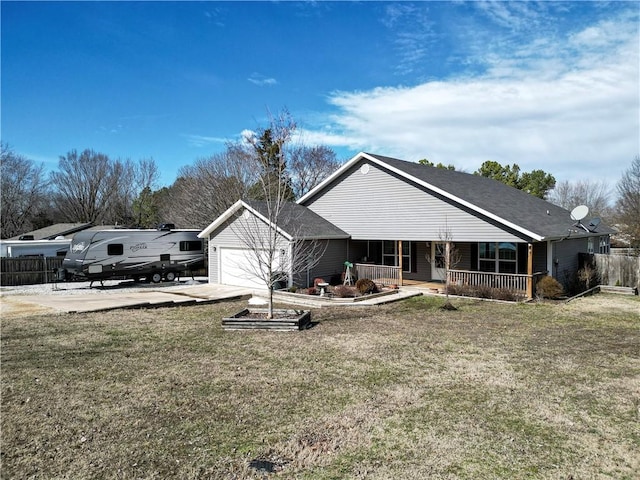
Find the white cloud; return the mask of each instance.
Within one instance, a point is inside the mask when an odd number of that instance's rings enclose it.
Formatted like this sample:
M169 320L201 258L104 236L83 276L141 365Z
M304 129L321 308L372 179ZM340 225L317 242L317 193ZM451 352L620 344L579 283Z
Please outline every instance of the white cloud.
M581 178L606 179L614 184L640 150L639 40L636 15L630 19L621 18L588 26L564 39L535 37L506 53L490 49L485 61L488 67L484 74L474 77L469 76L405 87L382 87L360 92L333 92L328 101L338 110L324 123L331 126L313 132L305 131L305 138L316 138L329 145L347 147L355 151L362 150L413 160L424 158L472 171L489 159L503 163L518 163L523 170L542 169L555 175L557 180ZM503 23L513 19L497 4L492 4L493 12Z
M226 143L227 139L219 137L204 136L200 135L190 134L181 135L186 138L189 146L198 148L203 147L214 144L222 144Z
M274 78L267 77L258 73L252 73L250 77L247 80L252 83L259 86L272 86L278 84L277 80Z

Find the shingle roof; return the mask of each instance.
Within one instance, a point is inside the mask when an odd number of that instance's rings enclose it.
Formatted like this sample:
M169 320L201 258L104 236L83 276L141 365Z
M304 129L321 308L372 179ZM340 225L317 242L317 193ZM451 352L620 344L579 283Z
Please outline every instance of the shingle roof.
M35 240L49 240L54 239L58 236L68 236L82 230L89 228L92 224L90 223L59 223L29 232L10 238L12 240L17 240L24 235L33 235Z
M439 189L513 224L517 225L544 238L560 238L568 235L579 236L614 233L616 231L602 223L591 232L587 232L571 219L569 211L544 200L495 180L477 175L434 167L373 154L366 154L402 172L408 177L412 177ZM583 222L589 223L590 218L588 216Z
M300 239L330 239L349 238L350 235L330 222L306 207L293 202L288 202L283 204L280 216L278 222L278 227L293 237ZM268 207L265 201L245 201L245 203L268 219Z

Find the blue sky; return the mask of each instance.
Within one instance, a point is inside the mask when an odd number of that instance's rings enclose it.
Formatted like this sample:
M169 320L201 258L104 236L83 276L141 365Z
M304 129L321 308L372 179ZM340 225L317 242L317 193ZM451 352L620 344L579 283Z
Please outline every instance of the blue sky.
M216 2L1 2L1 136L15 151L55 169L59 156L73 149L91 148L115 158L154 158L162 170L162 184L173 183L180 167L222 150L226 141L239 139L244 130L266 126L268 110L276 113L286 107L298 123L301 140L308 144L328 144L345 160L361 150L411 160L426 158L472 172L486 160L519 164L523 170L543 169L561 180L606 180L613 186L640 151L639 2Z

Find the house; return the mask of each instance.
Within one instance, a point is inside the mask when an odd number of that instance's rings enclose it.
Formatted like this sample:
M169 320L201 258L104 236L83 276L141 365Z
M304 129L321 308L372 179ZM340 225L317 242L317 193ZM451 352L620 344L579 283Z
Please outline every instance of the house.
M597 220L573 220L569 211L492 179L466 173L442 169L368 153L359 153L297 202L297 209L313 212L314 225L323 226L313 232L318 239L326 232L342 232L349 237L331 238L332 243L321 260L322 269L310 272L310 278L342 272L346 260L354 263L359 277L381 278L402 284L409 281L443 281L447 271L452 281L468 284L484 284L521 291L531 298L536 278L549 274L567 286L579 270L579 253L608 253L611 229ZM240 203L211 224L200 235L209 239L210 282L238 284L237 275L230 275L233 269L221 251L239 248L240 242L231 224L237 221L241 209L256 215L246 204ZM304 232L305 218L301 213L296 228ZM448 258L450 268L444 268ZM290 283L296 280L291 274Z

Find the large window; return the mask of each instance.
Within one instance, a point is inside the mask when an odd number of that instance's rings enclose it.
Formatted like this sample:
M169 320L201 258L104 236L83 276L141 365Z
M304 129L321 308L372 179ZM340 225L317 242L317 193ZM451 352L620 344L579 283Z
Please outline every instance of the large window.
M388 266L398 266L398 242L385 240L381 242L369 242L369 248L370 260L376 261L376 257L371 253L378 249L373 245L382 243L382 264ZM402 261L403 271L408 273L411 272L411 264L412 260L411 249L411 242L402 242Z
M517 247L515 243L511 242L485 242L479 243L478 254L478 267L480 271L504 273L517 273Z

